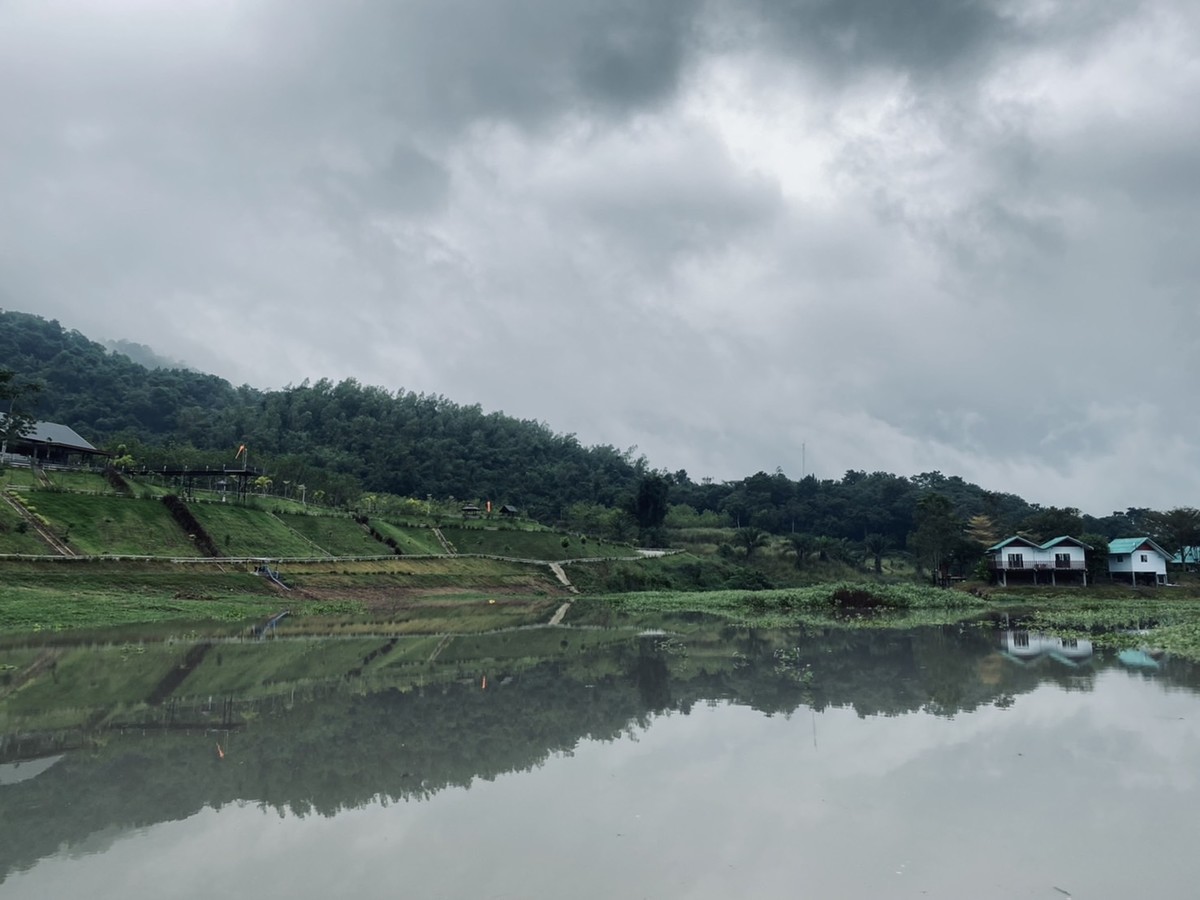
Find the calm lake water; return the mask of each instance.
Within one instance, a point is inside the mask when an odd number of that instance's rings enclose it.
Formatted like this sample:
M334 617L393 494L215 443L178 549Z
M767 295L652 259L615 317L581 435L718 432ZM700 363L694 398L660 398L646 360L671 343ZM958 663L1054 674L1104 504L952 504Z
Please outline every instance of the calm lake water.
M665 634L539 629L486 636L148 643L119 640L101 647L39 646L0 648L0 898L262 898L761 898L1064 898L1193 897L1200 893L1200 668L1150 652L1117 652L989 627L759 631L680 621Z

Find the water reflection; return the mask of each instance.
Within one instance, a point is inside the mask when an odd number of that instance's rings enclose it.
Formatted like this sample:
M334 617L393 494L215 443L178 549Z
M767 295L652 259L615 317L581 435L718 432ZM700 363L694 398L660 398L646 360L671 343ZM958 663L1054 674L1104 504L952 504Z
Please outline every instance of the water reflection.
M1043 659L1050 659L1071 666L1076 667L1089 661L1093 655L1093 646L1090 640L1079 638L1068 638L1044 633L1007 629L1000 634L1000 642L1006 656L1016 661L1026 663Z
M66 892L162 852L188 871L188 846L204 847L205 873L152 884L117 876L122 896L207 896L219 871L243 880L261 864L299 866L304 880L277 873L256 889L268 896L317 896L321 880L310 865L380 864L381 853L401 853L409 886L418 870L428 896L558 896L637 896L627 878L644 878L647 896L718 897L786 889L800 874L831 896L901 896L921 862L924 890L961 890L970 853L1032 853L1027 874L1055 868L1034 839L1077 845L1091 815L1153 821L1155 834L1198 799L1194 776L1198 672L1190 662L1144 654L1152 663L1035 633L964 626L903 631L842 629L770 631L693 624L686 633L642 634L541 629L471 637L375 638L11 648L0 655L0 874L12 896L47 896L54 885ZM1039 791L1073 798L1075 838L1057 832L1062 805L1043 804ZM855 867L855 848L889 861L868 879ZM965 855L930 870L926 841ZM1009 896L1013 882L972 882L975 896ZM359 894L395 896L386 879L362 876ZM453 871L427 869L431 860L454 860ZM313 855L300 866L290 841ZM404 837L389 850L379 831ZM1061 867L1084 878L1080 861ZM244 842L266 842L247 857ZM1173 844L1161 835L1152 855Z

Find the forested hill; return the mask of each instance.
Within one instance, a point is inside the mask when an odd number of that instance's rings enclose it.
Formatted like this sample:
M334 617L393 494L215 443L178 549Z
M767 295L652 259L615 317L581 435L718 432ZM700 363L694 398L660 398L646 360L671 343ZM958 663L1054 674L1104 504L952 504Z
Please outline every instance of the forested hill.
M277 391L235 387L219 377L182 369L149 369L55 322L19 312L0 311L0 368L15 371L17 380L41 384L41 391L29 398L30 411L36 418L68 424L97 445L114 450L121 445L142 464L230 465L240 444L249 446L252 464L269 468L277 477L323 488L332 502L349 500L362 490L406 496L493 500L496 504L512 503L538 517L556 516L568 504L583 501L612 505L634 487L646 464L608 446L584 447L572 436L557 434L545 425L454 403L442 397L364 386L351 379L337 384L325 380Z
M0 311L0 367L17 373L13 382L38 382L42 390L23 399L34 417L68 424L94 443L149 465L228 465L240 444L249 446L252 464L268 469L277 482L303 483L335 504L352 502L361 492L513 504L536 519L564 521L580 531L658 527L669 509L668 524L749 526L778 534L803 533L861 541L869 534L881 535L891 547L903 547L914 528L922 499L935 495L960 522L982 516L988 521L979 541L1020 528L1047 536L1085 531L1137 533L1136 510L1107 521L1081 517L1077 509L1043 509L1011 494L990 492L956 477L934 472L909 477L849 470L840 480L790 479L781 472L755 474L733 482L696 484L685 472L653 472L646 461L609 446L587 447L539 422L519 420L433 396L326 380L270 392L232 385L219 377L176 368L148 368L52 321L19 312ZM624 511L625 522L604 515Z

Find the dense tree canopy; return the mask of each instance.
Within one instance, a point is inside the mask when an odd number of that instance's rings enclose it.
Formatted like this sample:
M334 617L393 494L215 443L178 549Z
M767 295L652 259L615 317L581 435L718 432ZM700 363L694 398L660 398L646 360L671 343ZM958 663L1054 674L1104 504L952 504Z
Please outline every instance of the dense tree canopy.
M917 518L923 499L936 494L964 540L1022 532L1044 538L1087 531L1107 538L1143 534L1167 537L1175 547L1187 532L1184 515L1168 520L1150 510L1133 508L1097 519L1070 508L1040 507L1012 494L991 491L934 470L907 477L882 472L848 471L839 479L789 478L779 470L721 483L691 480L686 471L652 471L645 459L607 445L583 447L574 435L557 434L547 425L455 403L443 397L326 379L273 391L234 386L218 377L180 368L151 368L38 316L0 310L0 368L10 371L0 389L38 384L39 394L21 394L34 417L68 424L94 443L142 465L228 465L241 444L248 446L251 465L268 469L275 485L305 484L309 495L336 504L350 502L363 492L513 504L537 519L565 521L573 528L626 538L684 521L693 526L723 525L777 534L808 536L899 549L907 547L910 535L930 535Z

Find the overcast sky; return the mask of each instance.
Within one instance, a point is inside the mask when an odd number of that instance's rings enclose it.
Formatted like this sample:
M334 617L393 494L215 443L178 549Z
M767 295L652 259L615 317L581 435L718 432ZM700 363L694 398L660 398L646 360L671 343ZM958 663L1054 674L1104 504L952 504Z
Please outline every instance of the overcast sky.
M849 468L910 474L938 469L999 490L1100 515L1128 506L1200 505L1200 418L1194 409L1200 356L1200 5L1191 0L783 0L104 0L4 0L0 23L0 307L50 316L96 340L128 339L234 381L268 389L325 377L444 395L647 455L651 466L728 480L762 470L836 478Z

